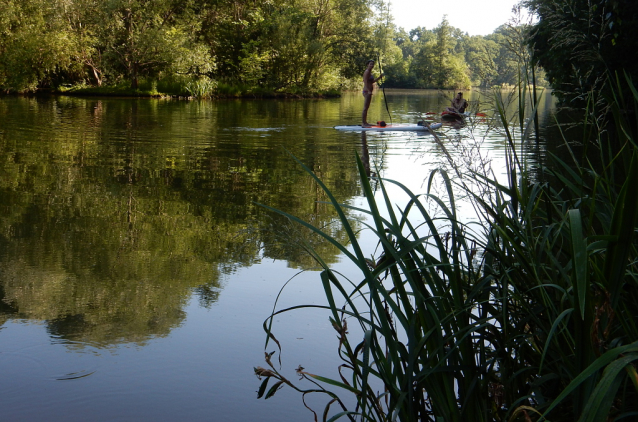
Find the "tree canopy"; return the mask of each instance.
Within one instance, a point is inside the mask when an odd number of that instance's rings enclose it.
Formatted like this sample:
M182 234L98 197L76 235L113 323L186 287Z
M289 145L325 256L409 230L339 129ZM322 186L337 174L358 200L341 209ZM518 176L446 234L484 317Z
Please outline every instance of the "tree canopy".
M172 81L182 86L206 79L208 86L242 86L267 88L276 91L315 91L346 88L358 84L367 60L379 56L384 64L387 86L410 88L467 88L473 85L490 86L495 84L514 83L512 66L503 47L503 31L484 37L470 37L460 29L452 27L446 17L435 28L418 27L407 32L394 24L389 6L381 1L371 2L360 0L235 0L231 1L209 0L3 0L0 4L0 90L19 92L68 86L111 86L127 83L134 90L143 81Z
M638 63L635 59L634 53L638 47L638 38L634 33L638 18L638 3L632 0L606 0L595 2L584 0L529 0L524 3L539 19L532 29L528 45L533 49L535 62L546 70L548 80L564 100L580 102L584 101L590 92L599 93L604 90L606 81L609 76L614 77L616 73L626 72L635 79L638 75Z

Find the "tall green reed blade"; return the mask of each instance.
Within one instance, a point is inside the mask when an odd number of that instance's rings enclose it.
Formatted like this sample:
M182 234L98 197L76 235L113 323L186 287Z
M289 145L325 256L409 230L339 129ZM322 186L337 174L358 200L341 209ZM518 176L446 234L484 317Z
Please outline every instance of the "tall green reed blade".
M606 366L601 378L586 405L578 422L593 422L607 420L618 390L625 376L624 372L629 367L633 368L632 363L638 359L638 353L630 353L614 361Z
M413 320L413 312L409 304L411 299L403 286L401 274L414 274L415 266L409 258L410 251L413 247L413 243L404 238L401 232L401 227L392 209L384 184L380 182L381 191L385 200L391 218L387 225L380 215L373 193L365 175L362 163L358 160L362 183L373 218L376 224L376 232L381 234L380 238L385 257L384 266L389 265L393 287L400 295L403 304L400 308L395 305L391 307L402 327L408 331L408 345L412 350L414 337L410 332L414 324L408 320ZM407 390L407 394L394 394L394 400L390 408L396 407L403 408L399 413L404 415L409 420L415 420L415 410L409 411L416 399L413 395L412 384L413 371L408 368L403 371L396 371L400 378L389 377L385 379L383 383L394 385L403 385L403 389ZM401 352L403 348L401 343L394 344L388 340L393 337L393 333L385 332L384 337L388 346L388 356L392 362L386 361L386 356L379 354L375 354L375 362L384 366L390 365L396 369L405 364L405 354ZM379 318L387 313L378 302L373 312L377 313ZM395 242L391 244L383 235L386 230L393 235ZM378 292L371 288L370 294L375 296ZM401 311L406 312L402 317ZM395 345L400 348L395 350ZM382 286L377 287L382 290ZM408 352L408 362L410 353ZM405 400L405 404L400 404Z
M638 195L635 194L634 190L638 183L638 151L634 150L627 179L622 188L619 196L615 204L610 234L616 237L617 240L610 242L607 252L607 256L604 269L605 279L605 286L611 295L612 309L617 306L622 291L629 254L632 248L633 236L636 225L638 208Z
M576 293L575 298L576 304L576 308L580 311L580 315L583 320L585 319L586 303L586 298L590 289L588 281L588 275L589 271L587 257L587 245L582 232L582 223L580 211L576 209L571 209L568 213L570 225L572 249L572 259L574 270L574 280L573 287Z
M607 367L619 358L618 362L624 367L638 358L636 354L638 351L638 341L627 345L611 349L591 363L587 368L572 380L569 384L553 401L543 414L541 420L547 417L549 413L565 399L577 389L579 385L601 370ZM605 383L609 383L609 377L615 377L619 372L617 366L613 366L607 374L607 378L605 379ZM606 413L602 418L594 419L597 421L602 421L606 420ZM604 394L607 392L606 387L597 392ZM630 354L630 359L621 357L625 354ZM601 398L597 396L592 398L600 402ZM582 417L588 417L584 413ZM605 387L605 384L600 385Z
M405 327L409 340L408 345L410 349L408 363L412 364L425 363L423 353L434 353L433 357L440 353L441 357L428 363L432 370L424 372L416 369L406 370L408 390L411 384L412 374L419 373L419 385L433 382L436 387L427 389L427 393L434 405L433 411L449 420L462 420L463 415L481 415L485 413L478 401L472 398L477 397L473 392L480 384L470 368L475 366L471 333L482 328L469 323L467 312L472 308L461 300L466 296L460 281L465 279L466 264L461 261L458 255L462 248L466 254L466 263L471 261L463 231L456 222L455 209L448 209L445 204L434 195L425 195L436 202L446 215L445 221L451 222L452 242L449 252L444 245L435 222L424 209L418 198L402 185L394 181L390 181L403 189L411 199L399 222L395 217L391 218L393 226L399 223L399 227L393 227L392 231L397 237L396 247L403 252L397 253L388 249L384 252L392 254L400 272L410 286L410 290L416 294L414 303L417 319L412 318L409 326ZM407 214L414 205L420 213L424 217L437 246L440 260L430 256L422 246L422 241L410 223ZM449 352L442 347L444 339L440 338L439 343L431 343L428 348L423 347L430 342L431 334L444 328L446 332L459 334L457 338L451 342ZM455 383L449 383L453 371L442 369L440 365L453 358L467 373ZM423 290L424 282L428 283L433 292L440 292L446 297L448 283L456 283L454 290L459 294L453 294L446 298L431 297L427 291ZM436 271L429 271L438 266L448 275L447 280L435 276ZM452 205L454 200L449 178L443 176ZM408 227L408 231L415 240L411 242L401 235L403 225ZM432 306L422 306L426 304L448 304L439 310ZM387 206L390 206L385 189L382 185L382 189ZM458 387L461 394L458 403L455 395ZM410 303L404 303L403 309L409 309ZM408 400L414 400L410 391L407 396ZM417 320L422 328L415 330ZM447 317L443 318L438 317L439 312ZM448 260L448 253L452 255L452 261ZM410 421L417 419L406 415ZM450 322L454 325L445 328ZM456 351L463 351L458 356Z

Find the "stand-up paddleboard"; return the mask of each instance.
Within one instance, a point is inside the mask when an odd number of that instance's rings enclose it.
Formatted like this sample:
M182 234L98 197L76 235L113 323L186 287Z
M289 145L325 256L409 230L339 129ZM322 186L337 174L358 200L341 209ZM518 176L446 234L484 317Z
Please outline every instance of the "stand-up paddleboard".
M374 125L370 127L365 127L365 128L360 125L351 125L335 126L334 128L338 130L347 131L407 131L426 132L429 130L427 126L423 126L415 124L396 124L383 126ZM433 123L428 126L433 130L442 126L442 123Z

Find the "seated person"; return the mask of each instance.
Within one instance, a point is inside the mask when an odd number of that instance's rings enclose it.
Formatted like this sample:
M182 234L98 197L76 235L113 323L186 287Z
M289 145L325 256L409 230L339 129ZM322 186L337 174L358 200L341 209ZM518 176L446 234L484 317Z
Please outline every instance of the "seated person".
M452 101L451 103L451 107L448 107L447 110L448 111L456 113L464 113L467 107L468 107L468 103L463 97L463 93L461 92L460 91Z

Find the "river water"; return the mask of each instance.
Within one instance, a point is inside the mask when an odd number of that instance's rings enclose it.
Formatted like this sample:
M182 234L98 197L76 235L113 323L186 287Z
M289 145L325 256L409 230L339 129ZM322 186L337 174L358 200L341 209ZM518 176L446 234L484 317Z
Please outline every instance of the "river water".
M259 384L252 367L264 365L265 334L262 328L284 283L293 278L280 295L277 307L324 303L316 264L298 245L304 235L284 218L257 204L265 204L327 228L335 238L345 239L324 193L294 159L293 155L319 176L341 203L358 206L364 204L354 156L358 153L376 174L400 181L419 193L430 170L448 165L442 148L430 134L338 132L334 125L359 123L362 98L357 92L333 99L195 101L56 97L46 98L0 97L0 382L0 407L3 421L287 421L314 420L297 393L286 387L269 400L255 398ZM325 313L300 311L276 318L274 330L282 346L282 372L294 380L298 365L313 373L336 376L338 343ZM481 156L490 156L497 175L502 173L504 137L492 121L487 98L473 92L471 100L480 101L487 117L473 118L470 127L447 123L438 134L452 155L459 151L459 141L473 132ZM393 91L385 93L393 122L414 123L429 112L440 112L448 102L439 91ZM327 243L309 239L323 259L356 278L353 268ZM375 96L368 120L389 120L382 95ZM542 117L553 107L549 97L541 103ZM321 409L321 398L307 400ZM350 218L363 218L360 213L349 211ZM375 249L371 237L369 254Z

